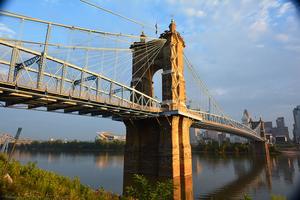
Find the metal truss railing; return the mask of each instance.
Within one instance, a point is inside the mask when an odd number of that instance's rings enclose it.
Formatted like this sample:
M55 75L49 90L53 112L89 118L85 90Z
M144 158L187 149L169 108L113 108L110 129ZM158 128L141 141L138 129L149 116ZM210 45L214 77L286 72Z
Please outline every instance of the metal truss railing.
M113 80L100 74L92 72L76 65L30 49L0 39L0 48L6 49L10 55L0 59L1 70L0 73L0 81L15 85L55 94L77 98L108 103L141 110L155 112L160 112L160 101L140 92L135 89ZM77 77L71 77L68 75L71 70L73 74L77 74ZM57 71L54 66L59 66ZM40 68L42 64L44 68ZM54 72L51 68L55 68Z
M202 118L201 122L205 123L206 122L210 122L223 125L237 129L238 129L250 135L259 140L263 140L260 135L260 130L258 126L256 129L252 129L249 127L239 122L227 117L213 114L201 111L195 110L189 110L190 113L200 115L201 120Z

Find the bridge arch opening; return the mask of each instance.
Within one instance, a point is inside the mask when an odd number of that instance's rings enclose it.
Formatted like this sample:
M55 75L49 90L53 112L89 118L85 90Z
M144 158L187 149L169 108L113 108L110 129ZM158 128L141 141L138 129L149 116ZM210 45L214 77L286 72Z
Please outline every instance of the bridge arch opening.
M154 73L152 79L153 96L156 99L160 101L162 101L162 75L163 71L164 70L160 69L155 72Z

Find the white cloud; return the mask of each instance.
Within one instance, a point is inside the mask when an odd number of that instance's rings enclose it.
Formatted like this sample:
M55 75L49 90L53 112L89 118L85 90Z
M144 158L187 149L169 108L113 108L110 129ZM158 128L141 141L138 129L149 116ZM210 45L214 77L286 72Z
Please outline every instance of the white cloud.
M266 10L274 8L278 8L282 5L281 4L279 1L275 0L262 0L260 6L264 7L262 8Z
M8 27L7 26L6 24L0 23L0 35L1 37L5 37L12 38L13 36L14 34L15 36L15 31L14 31Z
M195 9L196 8L187 8L183 10L185 11L184 12L187 16L192 17L205 17L206 15L206 13L204 11Z
M197 3L197 0L166 0L166 2L172 5L179 4L192 4Z
M58 3L59 0L44 0L45 3L53 3L54 4Z
M280 7L281 4L276 0L264 0L262 1L261 1L258 7L256 14L254 14L254 20L250 26L249 31L249 37L253 39L257 39L258 38L262 35L267 32L269 28L270 18L270 10L273 9Z
M260 48L264 48L266 46L263 44L256 44L255 47Z
M275 39L281 42L288 42L289 40L289 36L287 34L283 34L281 32L280 34L276 34L275 37Z
M285 46L285 49L292 51L294 51L298 53L300 53L300 45L289 45Z
M293 6L291 2L287 2L283 4L278 11L278 15L279 17L285 14L286 12L287 14L287 11L291 9Z
M261 19L259 20L258 20L251 24L250 28L249 33L250 38L255 39L256 39L264 33L267 32L268 28L268 24L265 19Z
M250 26L250 30L251 29L257 33L259 32L262 33L267 31L268 27L268 25L266 21L264 20L259 20L255 22Z
M215 88L217 89L212 89L211 92L213 96L223 96L227 94L228 92L228 90L224 88Z

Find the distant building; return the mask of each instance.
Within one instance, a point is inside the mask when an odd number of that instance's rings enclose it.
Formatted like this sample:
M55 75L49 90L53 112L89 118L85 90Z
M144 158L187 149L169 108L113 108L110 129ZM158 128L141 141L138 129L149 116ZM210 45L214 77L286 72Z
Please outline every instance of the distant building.
M249 114L246 108L243 113L242 120L242 124L246 126L250 127L250 123L251 119Z
M294 119L293 130L294 140L296 143L300 143L300 105L298 105L295 109L294 107L293 113Z
M271 121L267 122L264 122L266 136L270 143L274 143L274 142L278 143L282 143L287 142L290 140L289 135L288 127L285 126L284 117L278 117L276 120L276 127L273 127L273 125Z
M11 135L7 133L0 133L0 145L2 145L6 142L13 143L11 142L15 142L15 138ZM17 141L16 145L17 143L17 145L22 144L29 144L33 142L33 140L26 138L19 138Z
M243 113L242 120L242 124L248 127L251 127L251 120L252 120L250 115L248 111L247 110L246 108ZM233 143L247 143L248 141L249 140L243 137L237 136L235 136L234 139Z
M276 120L277 127L280 128L284 128L285 126L284 117L278 117Z
M243 113L242 119L241 120L243 125L248 126L246 127L250 127L250 124L251 118L249 113L246 108ZM230 142L233 143L246 143L249 141L246 138L234 135L230 135Z
M280 117L276 119L276 123L277 127L274 127L272 130L272 135L276 138L276 142L277 142L277 138L281 138L285 137L286 139L284 140L289 141L289 136L288 127L285 126L284 118L282 117ZM282 141L282 139L279 140Z
M218 142L220 144L226 141L230 141L230 138L227 138L226 133L219 132L211 130L204 130L202 134L202 138L206 144L207 143L213 141Z
M276 138L272 136L274 135L271 134L266 132L265 136L268 143L270 144L274 144L276 142Z
M275 135L275 140L277 144L280 144L288 142L288 138L284 135L277 135L276 137Z
M112 133L108 132L98 132L96 137L95 140L111 141L124 141L126 140L126 136L114 135Z
M298 105L295 109L294 107L293 113L294 119L294 123L293 132L294 140L296 143L300 143L300 105Z
M201 131L200 129L191 127L190 130L190 143L193 147L193 145L198 145L201 135Z
M273 125L271 121L267 122L264 122L264 126L266 134L268 134L272 135L272 133Z
M246 139L246 138L234 135L231 135L230 138L230 143L248 143L248 139Z

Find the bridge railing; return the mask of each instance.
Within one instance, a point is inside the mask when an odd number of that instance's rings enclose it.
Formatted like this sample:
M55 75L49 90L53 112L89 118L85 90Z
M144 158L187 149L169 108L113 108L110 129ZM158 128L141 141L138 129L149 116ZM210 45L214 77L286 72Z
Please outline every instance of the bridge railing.
M188 110L192 113L196 113L200 115L203 120L203 121L207 121L221 124L235 128L243 130L248 133L257 137L261 137L260 136L258 129L256 131L256 129L254 130L247 126L239 122L227 117L205 112L197 110Z
M21 46L16 43L8 42L0 39L0 50L6 53L0 59L0 81L8 83L16 86L39 91L76 98L105 103L112 104L129 108L158 112L160 109L160 102L157 100L130 87L97 73L95 73L84 68L53 57Z
M60 95L117 105L129 108L156 112L160 111L160 101L140 92L135 89L110 78L102 73L96 73L87 69L88 67L87 55L84 59L76 57L76 53L71 55L67 52L61 56L60 48L74 49L78 50L80 55L93 50L98 51L119 52L121 51L131 53L129 46L132 40L139 40L140 36L107 32L62 24L33 18L5 11L0 11L0 16L7 21L7 27L13 30L8 34L0 35L0 81L23 87ZM82 38L78 43L88 44L93 41L92 46L66 46L72 34L77 39ZM95 62L94 65L100 69L105 63L99 63ZM107 47L103 47L101 42L106 43ZM145 37L145 39L154 39L149 37ZM101 59L105 60L102 53ZM119 44L120 40L124 43ZM116 47L117 42L120 46ZM98 38L104 38L102 41ZM94 58L90 58L90 62Z

